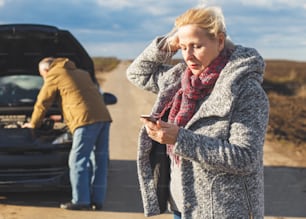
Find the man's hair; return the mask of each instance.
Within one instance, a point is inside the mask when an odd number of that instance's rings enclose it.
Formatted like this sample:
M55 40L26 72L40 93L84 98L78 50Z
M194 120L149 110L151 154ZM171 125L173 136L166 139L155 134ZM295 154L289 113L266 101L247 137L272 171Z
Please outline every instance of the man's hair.
M43 59L39 62L39 71L42 70L49 70L51 64L54 60L56 58L51 57L47 57Z

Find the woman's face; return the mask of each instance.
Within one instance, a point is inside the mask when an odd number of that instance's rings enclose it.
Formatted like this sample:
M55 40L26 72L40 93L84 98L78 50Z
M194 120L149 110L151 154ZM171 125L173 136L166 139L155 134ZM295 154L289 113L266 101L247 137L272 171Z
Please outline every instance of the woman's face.
M183 58L190 69L191 69L192 73L196 75L200 73L218 56L220 52L224 47L224 43L225 37L223 33L218 35L216 39L209 38L206 32L203 28L198 27L195 25L186 25L179 28L178 31L179 44L182 51Z

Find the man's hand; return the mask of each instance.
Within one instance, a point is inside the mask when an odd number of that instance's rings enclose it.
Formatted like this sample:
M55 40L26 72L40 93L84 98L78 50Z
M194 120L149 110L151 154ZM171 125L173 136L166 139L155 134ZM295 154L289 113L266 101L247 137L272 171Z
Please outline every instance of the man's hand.
M33 128L33 126L29 123L24 123L22 126L22 128Z
M49 118L57 122L62 121L62 116L60 115L50 115Z

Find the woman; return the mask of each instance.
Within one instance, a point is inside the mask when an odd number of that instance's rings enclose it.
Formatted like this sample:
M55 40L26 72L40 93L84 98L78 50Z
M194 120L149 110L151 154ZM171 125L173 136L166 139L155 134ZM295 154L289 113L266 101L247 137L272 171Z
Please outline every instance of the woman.
M161 118L155 123L143 118L144 127L141 131L137 159L139 180L141 189L144 208L146 217L162 213L158 204L158 199L150 162L150 154L153 143L157 142L164 145L171 160L171 172L169 205L174 214L174 218L231 218L264 218L263 151L264 138L268 121L269 105L267 97L261 85L263 80L264 60L255 49L235 45L227 38L224 20L221 9L213 7L190 9L176 19L174 31L171 36L159 37L152 42L129 67L127 71L127 77L131 82L139 87L157 94L157 99L152 110L152 114ZM181 49L184 62L171 66L165 62Z

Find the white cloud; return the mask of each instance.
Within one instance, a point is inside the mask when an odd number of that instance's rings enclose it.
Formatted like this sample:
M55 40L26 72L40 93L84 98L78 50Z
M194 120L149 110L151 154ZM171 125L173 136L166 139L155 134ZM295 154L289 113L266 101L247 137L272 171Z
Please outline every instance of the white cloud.
M140 13L138 12L146 13L146 12L150 15L163 15L174 11L178 8L185 8L185 9L196 6L198 1L200 0L190 0L187 2L166 1L146 0L132 0L134 1L128 0L114 0L110 1L102 0L97 0L97 4L102 7L105 8L112 10L116 10L129 9L135 10L135 13Z
M260 7L273 9L288 8L288 7L292 8L305 7L306 1L304 0L260 0L254 1L244 0L240 0L243 5L255 6Z
M301 7L306 9L305 7L306 5L306 0L279 0L275 2L278 3L286 7L286 6L294 8Z
M90 55L90 56L95 57L100 57L98 56L107 57L112 57L110 56L116 57L122 59L133 59L139 55L150 42L150 41L146 42L120 42L122 43L117 42L111 43L112 42L104 43L103 42L97 43L84 43L84 46Z
M259 0L255 1L245 0L190 0L186 1L168 0L164 1L148 0L87 0L85 5L83 0L73 0L59 1L58 5L51 0L43 0L45 11L37 8L37 0L0 0L0 23L15 23L23 20L29 23L44 23L62 27L71 31L82 43L88 50L91 55L100 56L115 56L119 58L135 58L145 47L148 42L158 35L164 34L171 30L176 17L188 9L202 4L211 5L220 5L224 12L229 34L235 43L240 43L244 45L260 49L267 58L285 57L301 59L302 53L306 54L305 50L306 28L304 21L306 17L306 0ZM58 16L51 15L54 10L59 11ZM68 5L71 6L69 11L65 11Z
M297 8L301 7L305 9L306 9L306 0L258 0L254 1L246 0L230 0L232 1L224 0L201 0L197 1L206 5L218 5L222 7L236 7L240 5L249 6L253 6L257 7L273 9L288 8Z
M0 0L0 7L3 7L5 4L5 0Z
M146 11L148 11L150 14L155 15L162 15L166 14L170 11L169 8L164 7L160 7L160 5L152 4L149 5L145 7L144 7Z
M128 0L113 0L109 1L105 0L97 0L98 5L114 10L119 10L124 8L133 6L133 4Z
M260 52L264 59L280 59L296 61L301 61L305 62L306 47L302 48L298 49L300 50L289 48L279 48L275 47L271 48L267 48L259 46L257 46L258 51Z

